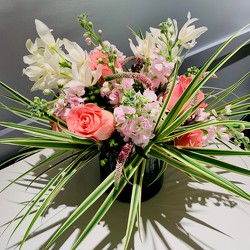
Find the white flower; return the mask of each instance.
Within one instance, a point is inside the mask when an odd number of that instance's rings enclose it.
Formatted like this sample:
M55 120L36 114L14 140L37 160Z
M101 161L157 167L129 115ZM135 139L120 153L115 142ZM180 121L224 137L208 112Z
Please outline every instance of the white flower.
M195 25L190 25L194 22L198 20L197 18L192 18L191 20L191 15L189 11L187 16L188 20L181 29L178 36L180 43L183 47L187 49L191 49L196 43L196 39L202 34L207 31L207 27L202 27L195 29Z
M59 60L59 56L56 54L52 54L48 51L46 50L44 58L42 58L38 61L36 63L32 64L25 69L24 68L23 73L27 75L31 81L35 81L35 83L31 89L31 91L38 90L36 89L42 90L46 89L55 88L57 87L57 81L62 77L60 74Z
M55 44L55 40L52 34L51 35L51 30L42 22L41 21L36 19L35 22L37 32L41 39L44 43L45 44L49 46L49 47Z
M63 41L65 48L68 52L70 54L64 56L68 59L71 63L77 63L79 66L86 62L89 59L87 51L84 51L76 42L72 42L67 39L63 39Z
M68 68L62 70L60 67L61 62L65 61L64 56L64 52L60 48L63 42L59 39L55 40L52 34L50 29L42 22L38 20L35 20L36 27L39 38L36 39L34 43L29 39L27 40L26 45L27 50L30 52L30 55L24 56L23 59L25 63L29 65L26 69L23 70L23 73L28 76L30 80L35 82L31 90L42 90L46 89L57 88L59 82L67 83L70 79L71 74Z
M139 58L143 58L145 60L148 58L153 59L151 58L155 58L155 53L154 53L156 41L158 40L158 37L154 36L149 32L146 32L146 37L144 40L136 36L136 39L138 43L138 46L135 46L132 41L133 40L129 39L130 43L130 47L135 56Z
M76 63L72 63L72 74L73 80L83 83L84 86L87 87L94 85L98 80L100 77L102 73L102 68L99 64L96 71L92 71L88 65L88 62L86 62L79 67L78 66Z

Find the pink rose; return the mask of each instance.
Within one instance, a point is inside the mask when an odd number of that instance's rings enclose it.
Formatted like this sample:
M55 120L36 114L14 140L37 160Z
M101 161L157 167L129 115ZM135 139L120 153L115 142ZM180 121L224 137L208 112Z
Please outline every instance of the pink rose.
M68 126L68 130L75 133L83 136L89 138L96 140L105 140L109 138L112 134L115 128L115 124L114 117L112 113L103 109L92 103L89 103L85 105L80 105L73 107L70 111L66 120L67 126Z
M179 83L175 86L171 97L168 106L167 105L168 110L171 110L174 106L182 94L186 89L193 79L190 77L186 77L182 75L182 76L179 77ZM200 102L204 99L204 94L200 91L198 91L198 97L195 103L193 104L196 104ZM200 108L202 108L206 106L206 104L204 101L200 106ZM182 112L185 112L190 106L189 107L188 103ZM164 96L164 100L166 98L167 94L167 92ZM189 104L190 104L193 102L191 101Z
M202 146L202 142L203 134L201 130L195 130L191 132L183 135L184 136L179 137L174 140L175 146L179 146L196 147L200 147Z

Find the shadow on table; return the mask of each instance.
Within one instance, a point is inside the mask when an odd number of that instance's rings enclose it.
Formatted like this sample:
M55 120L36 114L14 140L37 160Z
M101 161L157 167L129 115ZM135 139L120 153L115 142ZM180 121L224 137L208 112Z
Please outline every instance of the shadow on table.
M187 246L194 249L203 249L200 245L189 236L189 232L186 231L182 225L182 220L187 219L192 223L197 223L223 234L222 232L210 225L200 220L194 216L194 212L188 213L196 204L206 206L212 202L215 206L224 206L232 208L238 204L229 195L222 193L199 189L192 187L193 181L181 172L169 166L165 174L165 179L163 188L156 196L149 200L142 203L142 226L144 232L144 236L150 236L152 229L158 235L165 246L165 249L172 249L168 241L161 232L160 227L162 227L177 238L186 243ZM69 207L75 207L80 204L89 193L97 186L100 181L99 171L97 161L94 160L84 169L78 174L74 178L66 187L55 199L53 203L50 207L56 209L63 205ZM125 234L129 209L129 204L119 202L115 202L111 208L102 220L100 225L109 229L110 233L103 239L95 239L100 242L95 248L96 250L107 249L115 249L121 244ZM101 197L101 199L78 220L58 239L52 249L61 249L66 239L70 237L75 230L84 228L94 214L105 197ZM70 213L68 214L53 224L45 227L41 227L37 229L29 236L28 240L44 232L49 229L56 228L63 223ZM45 179L36 179L34 183L43 184L54 176L52 171ZM135 228L130 241L129 249L134 248L134 239L133 234L137 233L137 229ZM20 181L18 185L27 185ZM152 227L148 231L148 222ZM43 246L38 249L43 249L46 243L45 241ZM26 178L24 183L28 183ZM36 176L37 172L32 175Z

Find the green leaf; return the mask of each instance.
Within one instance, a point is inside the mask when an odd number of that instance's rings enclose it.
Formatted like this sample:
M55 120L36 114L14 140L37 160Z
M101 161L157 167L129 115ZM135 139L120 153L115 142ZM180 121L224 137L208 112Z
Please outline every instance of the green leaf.
M23 149L18 152L12 157L8 158L8 159L1 162L0 163L0 169L8 166L11 164L13 164L31 155L40 151L41 151L41 149L33 148L25 148ZM0 192L1 194L1 190Z
M22 95L18 92L13 89L7 85L0 81L0 87L4 88L7 92L9 92L12 96L16 98L16 102L18 102L26 106L30 104L31 102L30 100Z
M179 65L178 61L175 65L174 71L173 74L173 79L171 83L170 87L168 91L168 94L165 100L164 99L163 108L162 106L161 111L157 119L157 121L155 127L155 132L153 133L156 133L160 134L162 132L163 128L164 125L161 125L162 120L165 116L167 107L171 99L172 94L175 86L178 75Z
M191 108L185 112L180 116L172 123L168 126L166 126L166 127L157 137L156 141L160 141L166 137L182 124L193 112L193 108Z
M178 129L175 134L169 135L162 139L162 142L170 141L174 139L190 132L195 130L207 128L207 127L215 125L224 125L222 126L232 125L237 128L243 125L247 128L250 128L250 122L245 121L233 120L221 120L223 121L218 121L202 122L191 125L187 125L182 127L182 131L178 132Z
M74 139L72 136L73 133L70 134L72 135L67 135L67 134L51 130L37 127L19 124L8 122L0 122L0 125L6 127L18 130L26 133L32 136L40 138L47 138L48 140L55 141L62 141L65 143L69 143L90 144L90 145L95 143L93 142L95 141L87 139L83 137L80 137L80 135L77 139L77 134Z
M130 207L127 225L126 233L125 238L124 249L127 249L131 236L133 228L135 223L136 216L137 214L140 219L140 214L139 205L141 201L141 198L142 184L145 168L146 162L145 158L142 164L142 167L137 169L134 176L134 181L133 186L131 199L130 203Z
M245 81L250 74L250 71L247 73L240 79L234 84L229 87L222 92L221 95L220 95L213 101L206 106L205 111L208 112L210 110L219 103L223 100L229 95L233 92L235 91L235 89L239 87L242 83L243 82Z
M32 172L56 159L59 157L62 157L63 153L65 153L65 151L61 151L63 152L55 152L50 156L46 159L42 161L37 164L32 168L27 171L21 175L19 176L9 184L3 189L0 192L4 191L7 188L11 185L19 180L23 177L31 172ZM40 193L36 195L35 195L25 207L21 210L18 213L14 218L8 225L4 230L2 233L3 234L8 228L24 210L31 205L32 205L33 202ZM71 154L70 156L62 158L63 159L50 167L51 168L52 168L64 163L69 159L67 158L71 158ZM27 216L25 215L21 216L23 217ZM49 171L49 169L45 170L48 171ZM72 158L74 155L73 153ZM39 191L42 192L42 191L43 190Z
M130 161L125 169L125 173L127 177L122 176L119 185L118 189L113 188L107 197L89 223L77 240L74 245L73 244L72 250L76 249L79 245L86 237L93 228L102 218L107 212L120 193L123 189L127 183L127 178L130 179L133 175L143 160L144 158L136 154L132 154L131 160ZM146 147L145 145L144 151L145 149L145 154L147 154L150 149L152 145L152 144L151 140Z
M149 153L149 154L154 157L162 160L165 161L180 170L204 180L210 182L219 186L225 189L250 201L250 195L226 179L207 168L201 165L196 161L192 159L186 155L173 148L172 149L168 149L155 145L154 144Z
M46 118L42 117L38 117L32 116L29 110L13 107L9 107L1 103L0 104L0 108L1 108L5 109L18 116L25 119L25 120L29 120L29 121L37 123L50 128L52 127L49 125L48 124L49 120Z
M101 196L114 182L114 174L113 172L108 176L107 176L105 180L89 195L67 219L56 232L50 240L46 246L45 249L49 249L54 243L76 220Z
M250 177L250 170L243 168L241 168L232 164L219 160L213 157L202 155L201 153L197 153L190 150L180 149L179 150L179 151L187 155L191 158L202 162L205 163L210 166L214 166L227 170L240 174L249 175Z
M92 151L89 152L83 152L78 156L74 159L72 161L65 169L65 170L61 172L60 176L63 176L63 178L57 179L57 183L49 193L49 194L42 202L29 225L23 237L20 247L20 249L26 240L32 228L36 221L39 217L53 200L56 196L61 190L72 178L79 170L83 168L86 164L87 163L95 157L96 157L96 152ZM35 205L39 201L41 197L39 195L39 199L34 200ZM46 187L46 191L48 190ZM34 204L32 204L33 208ZM53 184L55 183L54 181Z
M225 108L225 106L230 105L240 104L241 103L246 101L250 99L250 94L246 94L248 95L245 95L241 97L235 99L231 101L221 105L220 106L215 108L216 112L218 112Z
M191 147L184 147L176 146L176 148L182 150L184 149L185 151L192 152L201 153L199 154L214 156L250 156L250 151L238 150L232 150L214 149L207 148Z
M127 183L127 180L122 175L119 185L118 189L113 188L98 210L82 233L74 244L72 248L72 250L76 249L79 245L86 237L93 228L102 218L107 212ZM133 162L137 162L139 163L132 164L132 163L125 169L128 180L132 177L136 170L139 165L143 159L141 156L136 155L134 158ZM133 164L133 168L128 170L129 166Z
M81 143L58 141L49 141L48 139L26 138L8 138L4 139L0 139L0 143L4 144L13 145L25 146L39 148L46 148L57 149L74 150L78 150L85 149L90 145L89 143L84 141Z

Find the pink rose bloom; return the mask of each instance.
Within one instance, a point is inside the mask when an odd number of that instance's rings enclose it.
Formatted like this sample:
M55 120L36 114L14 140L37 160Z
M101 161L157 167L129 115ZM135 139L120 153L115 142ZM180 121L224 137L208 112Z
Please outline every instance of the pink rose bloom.
M190 77L186 77L182 75L182 76L179 77L179 83L175 86L171 97L168 106L167 105L168 110L171 110L174 106L182 94L186 89L193 79ZM195 104L196 104L200 102L204 99L204 94L200 91L198 91L198 96L197 100ZM193 102L191 101L190 103L186 105L186 106L182 112L185 112L189 107L189 105ZM204 101L200 106L200 108L204 108L206 105L206 103ZM166 92L164 95L164 99L166 98L167 94Z
M89 104L76 106L71 109L66 120L67 126L68 126L68 130L72 132L80 135L84 137L93 139L99 141L105 140L109 138L112 134L115 128L115 124L114 117L112 113L103 109L92 103L87 103Z
M196 147L201 147L202 145L203 138L203 134L201 130L195 130L193 131L188 133L183 135L183 136L176 138L174 141L175 146L179 146Z
M89 66L91 69L92 70L97 70L98 65L100 64L102 68L102 79L99 80L103 83L104 81L103 77L108 75L112 75L113 73L112 71L107 64L108 64L108 55L100 51L95 51L95 50L90 53L90 59ZM122 65L121 64L117 59L115 63L115 68L119 68L122 69Z

